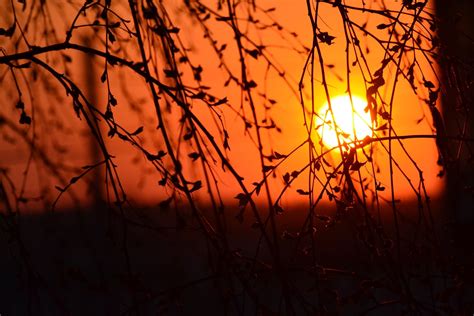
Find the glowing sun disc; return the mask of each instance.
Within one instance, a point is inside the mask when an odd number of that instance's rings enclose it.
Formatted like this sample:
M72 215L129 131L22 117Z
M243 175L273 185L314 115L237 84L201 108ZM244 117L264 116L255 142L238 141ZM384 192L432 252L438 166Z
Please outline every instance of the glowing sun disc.
M352 104L351 99L347 94L331 98L331 105L334 116L335 125L333 122L333 116L329 110L329 106L327 102L321 109L315 119L315 123L316 129L325 146L329 148L337 147L339 145L337 137L339 133L339 140L341 144L346 143L350 143L356 140L362 140L367 136L372 137L373 133L371 126L371 120L370 113L364 111L368 102L357 96L352 96Z

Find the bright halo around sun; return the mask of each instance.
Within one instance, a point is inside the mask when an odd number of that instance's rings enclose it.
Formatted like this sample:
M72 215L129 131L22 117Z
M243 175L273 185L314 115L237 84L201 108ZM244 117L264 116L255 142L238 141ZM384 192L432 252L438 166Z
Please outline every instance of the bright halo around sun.
M327 102L321 109L316 117L315 122L316 129L325 146L329 148L337 147L339 144L337 137L338 132L339 138L341 144L345 143L350 144L356 140L362 140L367 136L372 137L373 135L370 112L363 111L367 106L367 101L357 96L352 95L352 105L350 95L341 95L330 99L336 125L333 122L333 116L329 110L329 106Z

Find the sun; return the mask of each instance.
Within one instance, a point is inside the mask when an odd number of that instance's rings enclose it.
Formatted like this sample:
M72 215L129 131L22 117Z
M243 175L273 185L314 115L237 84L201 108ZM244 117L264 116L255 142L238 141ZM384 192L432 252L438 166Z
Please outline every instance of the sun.
M352 103L349 95L341 95L331 99L332 115L327 102L321 109L315 119L315 124L317 132L321 138L325 146L329 148L337 147L339 144L337 136L341 144L348 143L349 145L356 140L361 140L368 136L372 138L373 134L370 112L364 110L367 106L367 101L355 95L352 96ZM333 123L333 114L335 123Z

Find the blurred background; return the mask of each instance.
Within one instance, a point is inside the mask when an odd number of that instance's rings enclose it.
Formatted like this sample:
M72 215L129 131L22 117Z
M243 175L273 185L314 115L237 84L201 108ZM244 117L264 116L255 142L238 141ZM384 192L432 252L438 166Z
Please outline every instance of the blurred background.
M0 313L7 315L111 315L186 314L287 315L422 314L470 315L473 311L472 192L472 26L470 1L274 1L270 4L253 1L4 1L0 15L0 104L0 144L1 284ZM363 114L372 132L368 141L339 133L340 146L328 146L318 124L333 126L339 119L329 115L321 122L322 110L338 97L350 95L362 99L368 107L352 115L351 104L345 104L350 119Z

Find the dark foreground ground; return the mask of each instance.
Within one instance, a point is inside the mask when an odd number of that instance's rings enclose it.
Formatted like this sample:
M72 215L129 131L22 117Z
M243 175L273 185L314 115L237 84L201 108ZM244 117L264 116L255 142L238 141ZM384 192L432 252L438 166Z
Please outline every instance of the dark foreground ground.
M150 210L144 211L143 216L133 215L125 231L120 219L100 209L71 210L50 214L21 216L17 222L19 230L9 227L4 219L0 238L0 316L21 315L237 315L272 315L286 313L280 302L282 296L281 283L274 268L256 263L252 271L249 258L253 258L260 235L258 229L252 228L252 220L240 223L230 216L225 229L233 259L218 258L212 250L212 241L207 240L190 215L184 214L178 221L174 211ZM286 263L285 274L291 283L290 290L296 314L329 315L425 315L470 315L474 314L473 270L474 228L472 224L453 221L439 215L438 247L433 248L433 241L419 223L402 231L402 260L397 260L397 250L391 239L382 247L387 254L373 255L357 221L364 221L349 215L333 225L319 224L315 246L318 251L305 253L304 241L294 237L305 218L305 212L295 209L285 215L280 246L281 261ZM252 295L243 294L242 279L250 287ZM271 261L264 245L259 259ZM388 216L384 223L389 227L394 227ZM404 285L412 292L408 298L404 289ZM301 243L298 251L294 250L297 243ZM388 228L387 233L393 235L394 231ZM318 309L311 309L309 304L315 305Z

